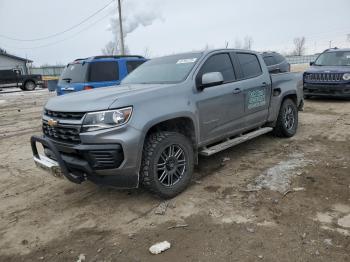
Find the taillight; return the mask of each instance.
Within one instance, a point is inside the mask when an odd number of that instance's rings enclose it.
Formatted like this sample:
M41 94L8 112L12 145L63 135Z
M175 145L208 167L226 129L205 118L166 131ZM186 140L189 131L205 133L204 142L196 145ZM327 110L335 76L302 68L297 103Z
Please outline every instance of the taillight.
M93 89L93 86L84 86L83 90L89 90Z

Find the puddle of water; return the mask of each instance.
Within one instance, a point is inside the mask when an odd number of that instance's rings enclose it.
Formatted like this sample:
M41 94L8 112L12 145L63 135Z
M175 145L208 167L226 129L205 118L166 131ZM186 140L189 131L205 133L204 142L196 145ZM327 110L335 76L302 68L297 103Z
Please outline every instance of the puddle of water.
M282 193L286 192L289 189L292 178L297 175L297 170L306 166L312 162L312 161L305 159L303 154L296 154L290 155L290 159L281 162L274 166L270 168L263 174L257 177L254 183L248 185L248 189L251 190L270 189L268 190L276 191Z

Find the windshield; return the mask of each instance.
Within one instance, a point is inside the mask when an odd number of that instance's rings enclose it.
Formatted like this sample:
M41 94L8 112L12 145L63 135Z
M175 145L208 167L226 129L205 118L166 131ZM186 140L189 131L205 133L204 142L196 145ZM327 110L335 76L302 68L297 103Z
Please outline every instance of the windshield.
M202 54L203 53L189 53L187 54L175 55L152 59L153 60L148 61L137 68L122 81L122 84L153 84L176 83L184 81Z
M320 55L317 59L314 64L316 65L323 66L350 66L350 51L335 51L333 52L327 52Z
M59 82L60 83L64 82L65 83L81 83L85 82L88 63L75 63L73 64L68 64L65 68L60 77Z

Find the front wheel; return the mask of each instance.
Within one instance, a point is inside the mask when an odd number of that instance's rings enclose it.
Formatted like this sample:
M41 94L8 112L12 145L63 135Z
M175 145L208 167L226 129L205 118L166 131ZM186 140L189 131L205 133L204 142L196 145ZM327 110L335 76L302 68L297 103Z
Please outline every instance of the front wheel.
M140 173L142 184L147 189L163 198L170 198L174 197L186 189L190 182L192 177L194 160L193 155L193 148L192 144L187 137L179 133L173 132L162 131L151 134L147 139L144 146L142 164Z
M274 134L279 137L291 137L295 135L297 130L298 124L298 109L294 101L288 98L282 102L279 113L275 128L274 129Z

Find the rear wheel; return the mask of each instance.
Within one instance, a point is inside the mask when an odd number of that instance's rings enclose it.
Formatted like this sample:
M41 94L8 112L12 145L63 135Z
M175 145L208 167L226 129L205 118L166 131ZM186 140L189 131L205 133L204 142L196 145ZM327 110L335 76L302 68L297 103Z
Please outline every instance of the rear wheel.
M27 91L33 91L36 87L35 83L32 81L28 81L24 83L24 90Z
M274 134L279 137L291 137L295 135L297 130L298 124L298 109L294 101L288 98L283 101L283 102L281 106L275 128L274 129Z
M163 198L172 198L185 190L189 183L190 183L193 171L193 149L192 144L187 137L179 133L173 132L160 131L152 134L148 137L144 145L141 172L140 172L142 184L147 189Z

